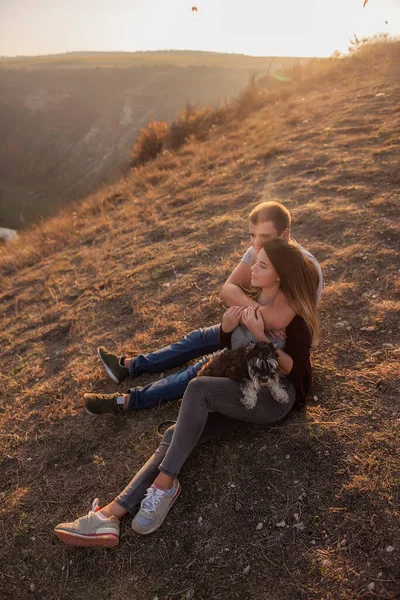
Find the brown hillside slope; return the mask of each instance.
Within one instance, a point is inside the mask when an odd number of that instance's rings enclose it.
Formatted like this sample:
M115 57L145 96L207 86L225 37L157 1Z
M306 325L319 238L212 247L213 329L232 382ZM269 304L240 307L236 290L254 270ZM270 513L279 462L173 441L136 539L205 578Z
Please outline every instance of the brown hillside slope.
M322 600L381 598L394 600L399 586L399 555L400 549L398 467L399 406L398 349L398 218L400 93L400 46L395 44L366 49L360 56L333 64L331 71L298 83L287 99L277 100L231 129L217 128L208 142L187 144L178 154L165 154L117 185L89 198L76 212L45 223L0 256L1 277L0 384L2 439L2 538L0 580L4 598L76 600L182 598L211 599ZM222 312L218 299L219 287L247 247L246 214L259 199L277 197L291 209L294 221L293 234L320 260L326 280L321 306L322 342L313 357L315 384L307 411L294 414L278 427L244 427L195 451L182 472L183 495L163 527L150 538L137 538L124 520L120 548L114 552L67 548L51 534L55 523L84 514L95 494L108 501L121 489L157 444L156 424L177 415L175 403L122 418L89 418L82 409L82 392L116 390L101 369L93 349L101 343L122 352L143 352L163 344L198 326L218 322ZM151 380L141 376L138 386Z

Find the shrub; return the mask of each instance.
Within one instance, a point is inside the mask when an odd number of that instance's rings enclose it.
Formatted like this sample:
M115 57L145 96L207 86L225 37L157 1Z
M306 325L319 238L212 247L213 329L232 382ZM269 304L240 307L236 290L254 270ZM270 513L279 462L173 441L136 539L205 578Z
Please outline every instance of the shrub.
M181 147L190 136L192 136L199 140L204 140L213 125L222 122L223 118L223 109L214 109L207 107L199 109L188 103L185 109L182 110L177 120L173 122L170 126L166 140L166 147L175 150Z
M387 33L379 33L369 37L358 38L356 34L354 34L352 39L349 40L349 45L348 50L350 55L359 55L363 56L371 54L377 57L380 53L384 55L389 52L395 52L398 54L400 39L396 36L391 36Z
M137 140L133 147L133 151L131 155L133 159L131 165L132 166L138 166L145 163L154 158L160 153L164 145L168 131L168 125L163 121L155 121L151 120L146 127L141 129Z
M239 95L234 102L236 110L236 114L238 118L242 119L246 117L251 113L261 107L265 104L267 91L261 81L257 81L255 74L251 78L249 83Z
M354 37L349 40L348 52L351 54L358 53L363 46L369 42L370 38L368 37L358 38L356 34L352 36Z

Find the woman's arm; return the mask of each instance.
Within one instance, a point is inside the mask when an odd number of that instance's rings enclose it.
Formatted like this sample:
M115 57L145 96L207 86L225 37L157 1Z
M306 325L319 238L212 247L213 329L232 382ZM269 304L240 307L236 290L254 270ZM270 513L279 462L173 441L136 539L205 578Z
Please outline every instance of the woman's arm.
M231 338L233 330L238 326L241 318L243 307L239 306L233 306L228 309L224 314L222 320L220 328L220 333L219 335L220 341L224 347L231 348Z
M309 355L311 346L311 340L306 325L302 319L293 319L288 326L288 336L286 344L287 353L278 349L278 365L283 374L288 375L289 379L300 377L309 359ZM242 321L253 334L257 341L272 342L264 333L264 323L259 311L254 307L249 307L248 309L244 309L242 313Z
M293 368L294 361L293 361L292 357L288 354L279 349L277 350L278 356L278 365L281 372L285 375L289 375Z
M311 336L307 326L303 319L298 316L296 316L287 328L287 337L285 351L292 357L293 363L292 369L288 375L288 379L295 385L304 378L306 372L308 371L311 377L310 355L311 347Z
M295 314L288 304L285 297L281 292L278 294L273 306L262 306L255 300L248 297L242 288L250 286L251 280L251 268L249 264L241 261L228 278L222 288L220 297L224 304L231 306L244 306L242 307L256 306L260 307L264 321L266 330L270 330L278 332L286 327L291 321L294 318ZM284 337L281 334L277 337Z

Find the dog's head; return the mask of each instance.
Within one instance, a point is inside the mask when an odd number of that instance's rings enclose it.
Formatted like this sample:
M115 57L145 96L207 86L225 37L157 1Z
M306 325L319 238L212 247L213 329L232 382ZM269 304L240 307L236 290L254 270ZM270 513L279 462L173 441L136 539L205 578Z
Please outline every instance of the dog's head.
M246 358L249 369L252 371L252 376L257 378L260 385L264 385L268 382L277 377L278 371L278 354L272 343L262 342L253 342L246 348Z

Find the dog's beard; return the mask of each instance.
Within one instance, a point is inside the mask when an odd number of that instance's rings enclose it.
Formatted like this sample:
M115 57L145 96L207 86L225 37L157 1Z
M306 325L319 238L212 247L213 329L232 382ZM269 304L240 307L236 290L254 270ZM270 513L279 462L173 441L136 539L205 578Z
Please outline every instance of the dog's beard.
M259 390L263 386L268 386L272 396L277 402L285 404L289 401L289 398L287 392L281 385L279 370L277 357L273 356L270 356L266 358L257 358L250 361L248 367L250 378L253 382L255 389Z
M274 400L283 404L289 401L288 393L281 385L278 367L277 353L272 344L261 342L255 343L253 342L246 347L232 350L225 349L216 353L209 362L204 365L197 376L227 377L238 382L243 393L242 403L249 409L253 409L257 401L257 395L262 386L267 386Z

